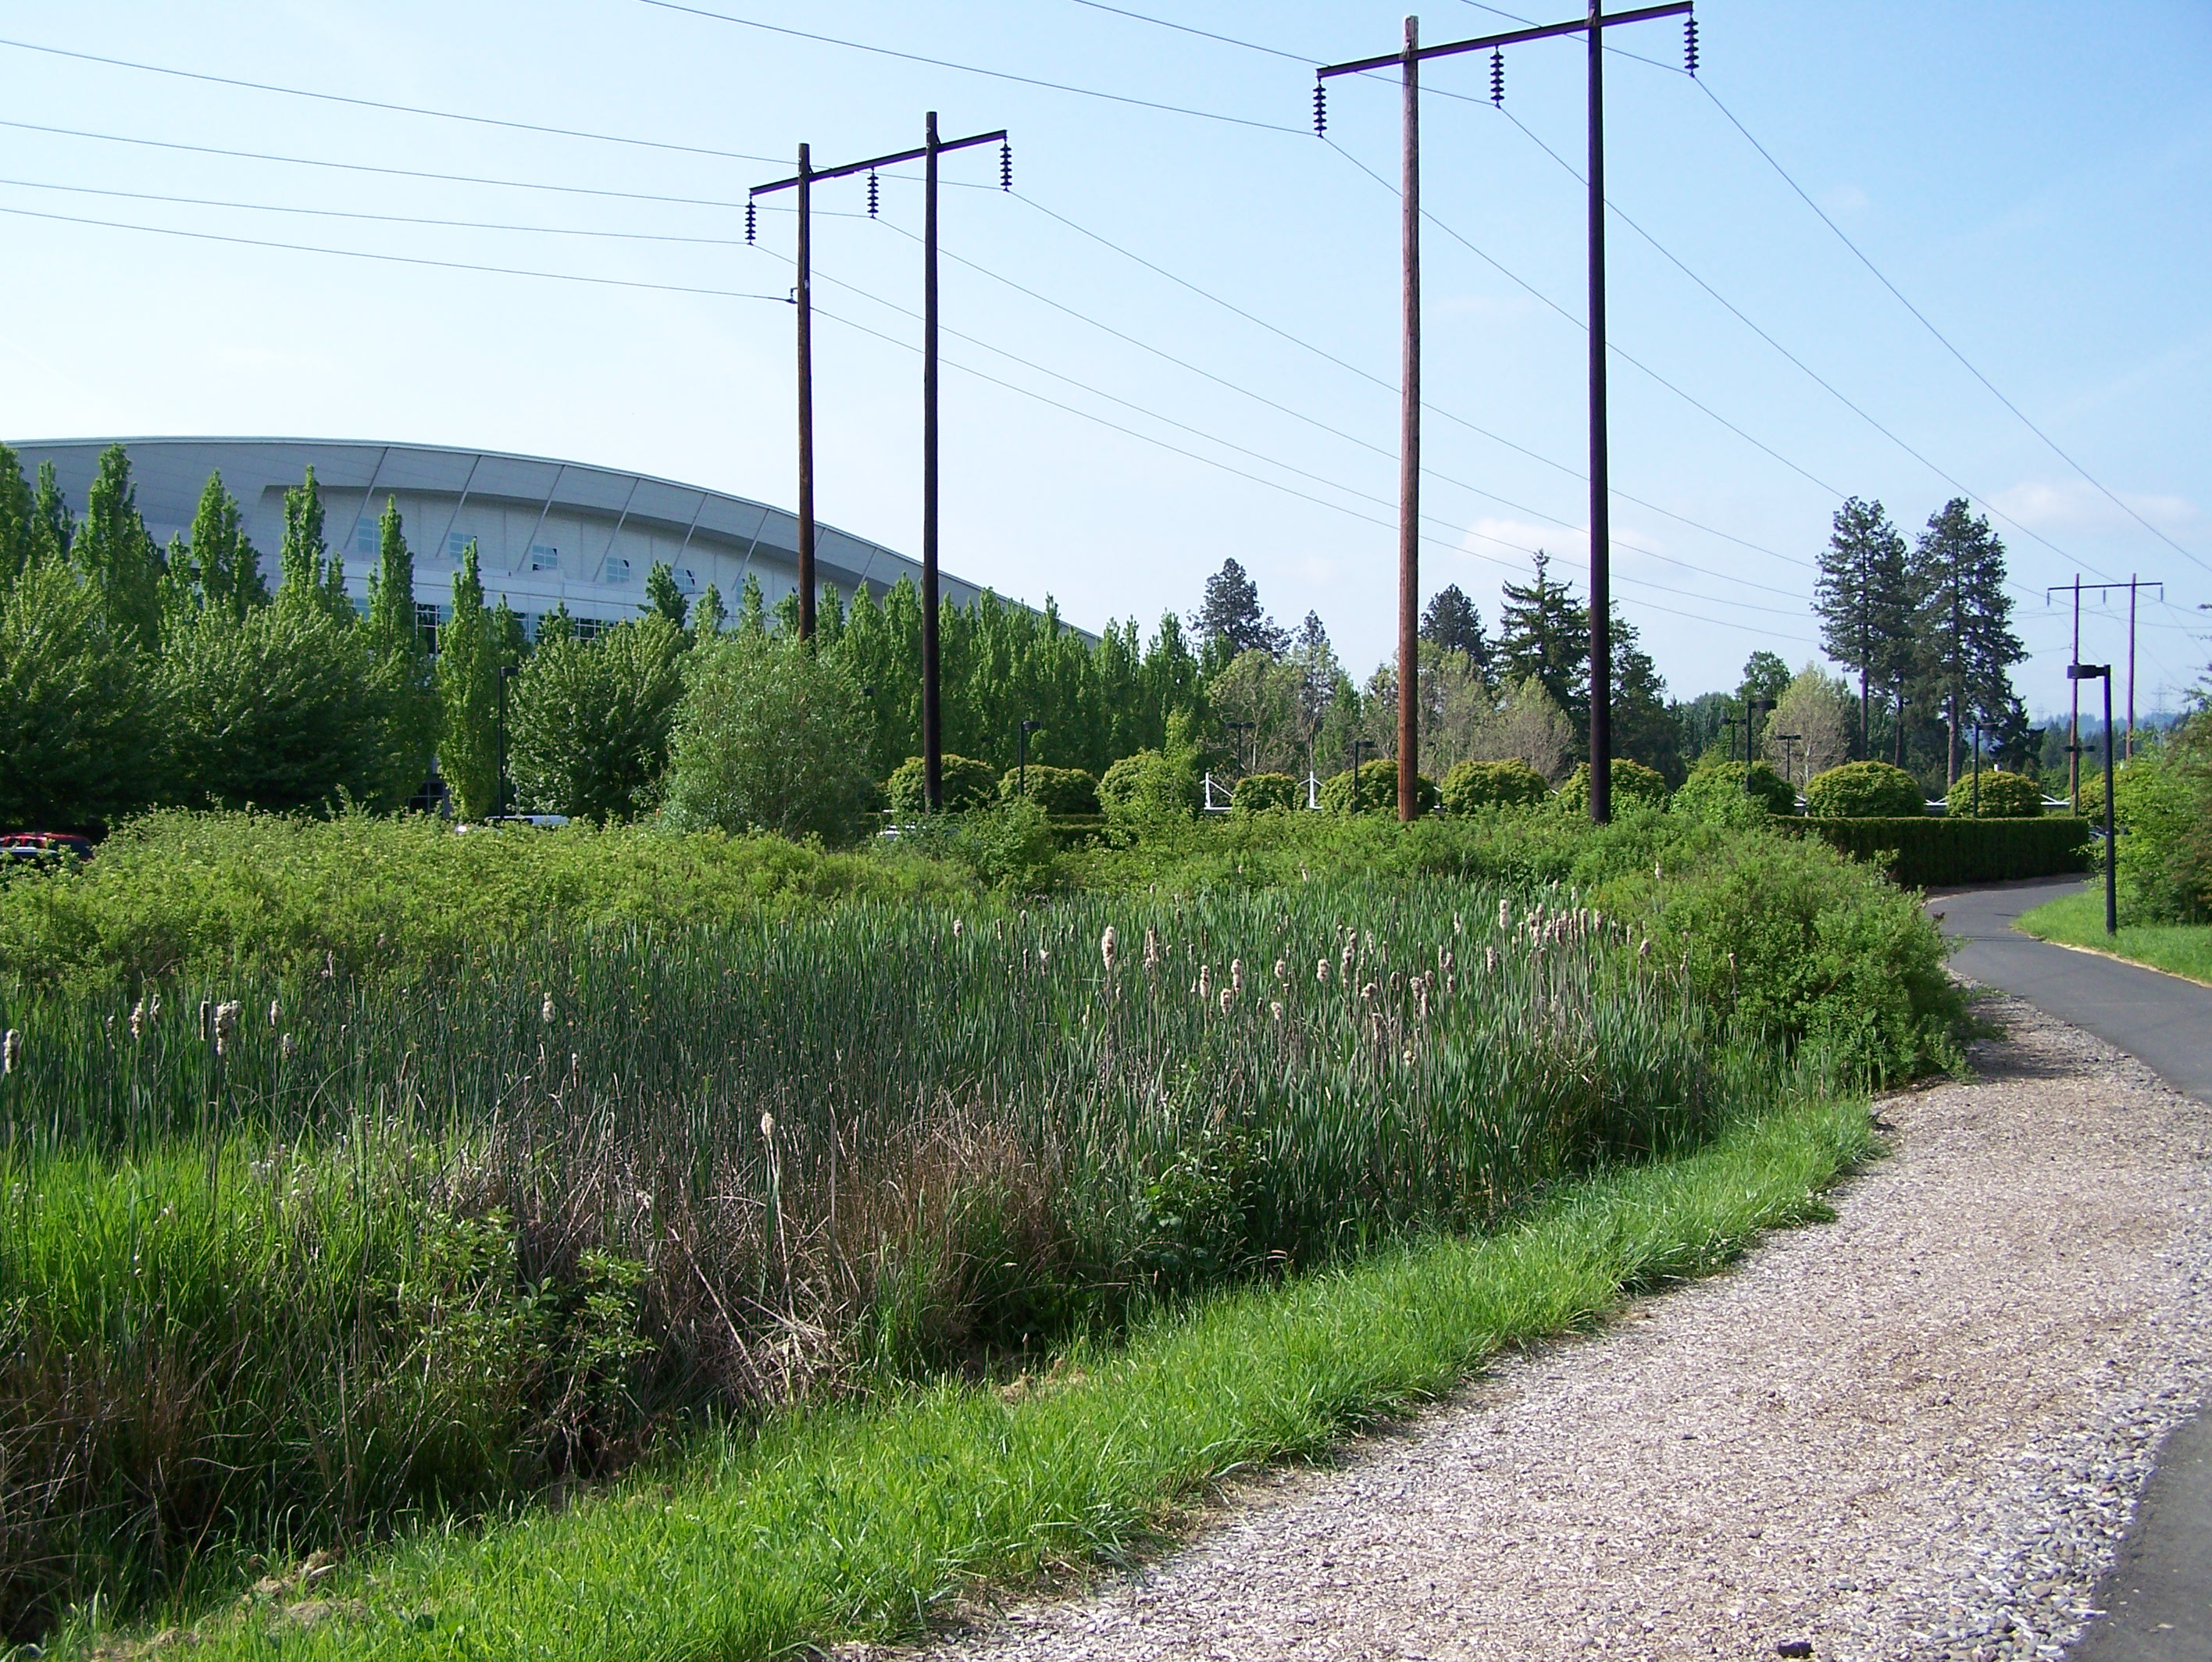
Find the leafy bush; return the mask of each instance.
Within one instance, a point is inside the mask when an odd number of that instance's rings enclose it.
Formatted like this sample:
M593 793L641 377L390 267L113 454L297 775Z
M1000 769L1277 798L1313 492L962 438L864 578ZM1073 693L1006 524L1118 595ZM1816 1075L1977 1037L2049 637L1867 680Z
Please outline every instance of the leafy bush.
M2040 817L2044 812L2043 790L2039 782L2014 773L1986 768L1978 774L1978 786L1972 773L1963 773L1946 794L1947 810L1949 816L1993 819Z
M50 564L27 570L0 594L0 828L68 828L109 820L148 799L146 700L134 654L110 634L98 595L63 566Z
M961 813L993 805L999 798L999 777L988 763L945 752L940 757L940 783L945 812ZM927 811L924 759L911 756L891 773L884 790L892 813L902 818L921 816Z
M2212 715L2198 714L2162 743L2154 743L2115 770L2114 818L2122 833L2118 839L2118 882L2129 921L2141 923L2195 923L2212 919ZM2081 780L2082 813L2094 822L2102 823L2104 796L2102 771L2084 770Z
M1869 761L1844 764L1814 775L1804 790L1809 816L1825 819L1843 818L1902 817L1925 813L1925 801L1920 784L1908 772L1890 764Z
M1600 889L1600 902L1609 912L1648 921L1657 951L1686 962L1692 980L1704 998L1772 1040L1821 1047L1844 1076L1877 1083L1955 1064L1964 996L1943 970L1948 947L1912 895L1897 889L1870 867L1838 858L1818 841L1756 832L1701 843L1695 863L1672 878L1640 870Z
M589 643L562 637L543 642L509 685L510 770L519 807L598 821L626 819L653 809L667 767L671 734L684 691L685 636L665 618L656 614L623 623ZM745 701L745 707L711 710L694 704L684 717L692 725L691 791L696 801L708 723L720 730L720 743L768 749L750 760L758 767L778 772L781 716L801 717L807 697L799 686L772 689L715 658L727 644L704 645L694 665L694 678ZM770 822L752 815L737 825L712 812L708 817L732 830ZM726 755L720 764L726 769L738 759ZM721 790L739 788L725 778ZM794 734L800 747L813 741Z
M1770 815L1790 816L1796 812L1796 790L1768 764L1759 761L1750 765L1747 788L1747 769L1741 762L1719 763L1694 771L1673 797L1674 810L1712 823L1735 823L1761 820Z
M1237 781L1230 795L1232 812L1244 816L1264 812L1289 811L1301 805L1302 794L1298 781L1291 775L1279 773L1261 773L1249 774Z
M692 648L684 696L671 739L665 814L672 824L687 829L714 828L734 834L757 830L842 842L857 838L873 793L868 765L868 717L862 693L840 663L795 637L739 630ZM628 627L674 634L673 624L657 617Z
M1544 777L1525 761L1515 758L1499 761L1462 761L1448 772L1440 787L1440 799L1445 810L1458 815L1472 814L1486 808L1532 805L1543 803L1551 792Z
M1347 769L1333 776L1320 787L1321 808L1332 814L1376 814L1395 816L1398 810L1398 763L1388 758L1363 762L1356 771ZM1436 783L1425 775L1416 773L1417 809L1424 815L1441 806L1441 796Z
M2090 836L2087 822L2069 816L2010 820L1937 817L1923 815L1910 817L1796 820L1784 823L1855 858L1872 863L1907 889L2008 881L2083 870L2088 868Z
M1052 767L1032 763L1026 767L1026 796L1050 815L1096 815L1101 812L1097 779L1085 768ZM1012 803L1024 794L1024 769L1008 769L999 784L1001 800Z
M1185 754L1142 749L1111 765L1099 781L1098 795L1106 816L1116 827L1135 828L1152 822L1188 818L1200 809L1201 784L1194 762Z
M1626 758L1614 757L1610 762L1611 798L1616 810L1633 804L1662 808L1669 801L1670 792L1664 776L1648 766ZM1579 765L1559 786L1553 804L1565 812L1586 816L1589 812L1590 770L1587 762Z

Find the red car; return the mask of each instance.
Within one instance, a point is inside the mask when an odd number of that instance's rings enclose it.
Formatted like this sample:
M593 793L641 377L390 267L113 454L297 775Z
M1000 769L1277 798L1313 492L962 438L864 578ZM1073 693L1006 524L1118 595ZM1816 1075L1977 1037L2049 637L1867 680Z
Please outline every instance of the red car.
M71 858L81 860L91 858L94 847L88 838L73 834L43 832L27 832L0 835L0 859L18 860L35 860Z

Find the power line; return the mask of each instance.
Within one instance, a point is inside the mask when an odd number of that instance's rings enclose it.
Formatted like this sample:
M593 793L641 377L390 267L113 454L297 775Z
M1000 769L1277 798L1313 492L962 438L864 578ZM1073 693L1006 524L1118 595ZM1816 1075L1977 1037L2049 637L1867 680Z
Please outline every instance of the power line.
M2019 408L1933 324L1873 262L1784 167L1702 79L1697 83L1713 105L1851 253L1942 347L2034 435L2092 486L2160 540L2206 571L2212 572L2212 566L2168 536L2095 477Z
M349 250L48 213L22 208L0 207L0 213L50 221L163 235L243 246L310 253L431 268L677 294L788 303L787 296L483 264L357 250Z
M1138 265L1339 368L1385 390L1395 391L1395 384L1242 307L1018 191L1012 194L1030 208ZM1786 563L1810 568L1813 561L1778 551L1687 517L1616 488L1613 494L1622 500L1689 527ZM1586 480L1587 475L1425 399L1422 408L1481 437L1578 481Z
M190 197L102 187L0 178L0 185L173 204L444 228L471 229L536 234L726 247L746 246L742 237L707 237L605 229L452 219ZM866 219L866 215L856 212L835 214L836 217ZM771 207L766 211L789 212L793 210Z
M744 203L728 199L693 197L534 181L449 173L244 150L75 129L0 118L0 127L144 148L444 183L457 183L603 198L728 209L740 209Z
M0 46L205 83L354 106L529 132L718 158L771 162L779 160L700 146L554 126L367 99L149 64L21 40L0 39Z
M1305 56L1279 49L1106 4L1101 0L1073 0L1075 4L1181 33L1310 66L1325 61L1316 56Z
M1303 137L1303 130L1278 124L1157 101L981 67L769 23L668 0L638 0L639 4L785 36L961 72L1128 106Z

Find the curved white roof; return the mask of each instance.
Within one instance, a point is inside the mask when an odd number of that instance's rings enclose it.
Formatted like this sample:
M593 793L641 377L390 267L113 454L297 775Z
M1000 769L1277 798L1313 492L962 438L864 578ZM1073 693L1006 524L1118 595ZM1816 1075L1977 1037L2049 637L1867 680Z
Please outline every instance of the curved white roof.
M532 619L561 603L576 617L613 621L638 616L650 565L665 559L693 594L715 585L732 612L745 576L757 578L770 608L796 587L796 516L769 505L661 478L550 458L401 443L256 438L126 438L29 442L15 446L27 475L50 460L69 502L80 512L100 452L119 442L130 455L139 511L158 542L186 531L209 474L218 471L243 508L246 527L273 585L283 525L283 494L313 467L325 506L326 542L345 560L348 589L363 594L385 499L397 500L415 559L418 604L447 604L461 547L474 538L486 593ZM879 544L817 523L817 579L850 596L861 583L878 594L908 575L920 581L920 563ZM979 585L939 573L944 604L965 606L979 596Z

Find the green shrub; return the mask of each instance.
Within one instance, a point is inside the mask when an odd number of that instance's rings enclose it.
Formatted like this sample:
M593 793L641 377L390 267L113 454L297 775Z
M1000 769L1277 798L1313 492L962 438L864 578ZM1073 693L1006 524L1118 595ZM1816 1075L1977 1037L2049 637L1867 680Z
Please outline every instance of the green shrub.
M696 653L686 651L686 637L665 619L655 615L623 622L590 643L561 636L542 642L509 685L509 764L516 803L525 809L599 821L630 818L655 807L669 769L672 731L680 718L688 726L685 793L700 818L735 831L754 826L782 830L788 810L779 798L827 764L818 749L822 673L777 652L764 636L702 643ZM818 810L805 807L795 817L801 825L818 818ZM695 691L686 701L687 676Z
M1670 792L1663 775L1645 765L1626 758L1615 757L1610 762L1611 798L1616 809L1637 804L1662 808L1668 803ZM1553 799L1555 807L1568 813L1586 816L1589 810L1590 769L1587 762L1579 765L1560 786Z
M1200 810L1202 785L1197 768L1188 755L1154 749L1142 749L1110 765L1098 783L1098 795L1105 815L1116 826L1135 828L1153 821L1185 819Z
M1102 812L1097 777L1083 768L1052 767L1032 763L1023 768L1008 769L1000 782L1000 799L1010 803L1024 794L1048 814L1092 816Z
M1739 833L1702 844L1697 862L1672 877L1640 870L1600 889L1600 902L1607 912L1646 921L1658 951L1682 961L1702 997L1772 1040L1822 1047L1846 1076L1879 1083L1957 1062L1956 1030L1964 1013L1963 995L1943 971L1948 946L1912 894L1899 891L1869 866L1843 859L1816 841L1785 835Z
M1721 763L1695 770L1674 794L1671 804L1674 810L1709 822L1730 824L1765 819L1767 816L1793 816L1796 810L1796 791L1764 761L1753 763L1747 771L1741 762Z
M2118 835L2118 883L2130 921L2142 923L2196 923L2212 919L2212 716L2198 715L2164 742L2154 742L2115 769L2114 815ZM2082 814L2101 825L2104 797L2102 769L2083 771L2081 786Z
M1232 812L1244 816L1264 812L1287 811L1301 805L1302 794L1298 781L1291 775L1279 773L1261 773L1249 774L1237 781L1230 794Z
M947 753L940 756L940 782L944 811L959 813L990 806L999 800L999 777L988 763ZM916 816L927 812L924 763L921 757L910 757L891 773L884 789L890 810L902 818Z
M1440 786L1440 798L1444 810L1457 815L1471 814L1486 808L1540 804L1551 793L1546 779L1525 761L1515 758L1499 761L1462 761L1449 771Z
M2004 820L1921 816L1843 819L1813 818L1782 822L1856 858L1875 864L1906 888L1959 885L2051 876L2089 869L2089 823L2070 816Z
M1843 764L1813 776L1804 790L1809 815L1820 818L1895 818L1925 813L1925 800L1921 786L1906 771L1887 763L1869 761Z
M1396 814L1398 808L1398 763L1393 759L1376 759L1361 764L1355 773L1346 769L1324 782L1320 790L1321 806L1325 811L1336 814ZM1425 775L1416 774L1418 810L1425 815L1442 804L1437 784Z
M2043 791L2039 782L2021 775L1990 768L1979 773L1978 782L1972 773L1962 773L1946 795L1947 809L1949 816L1998 819L2040 817L2044 811Z

